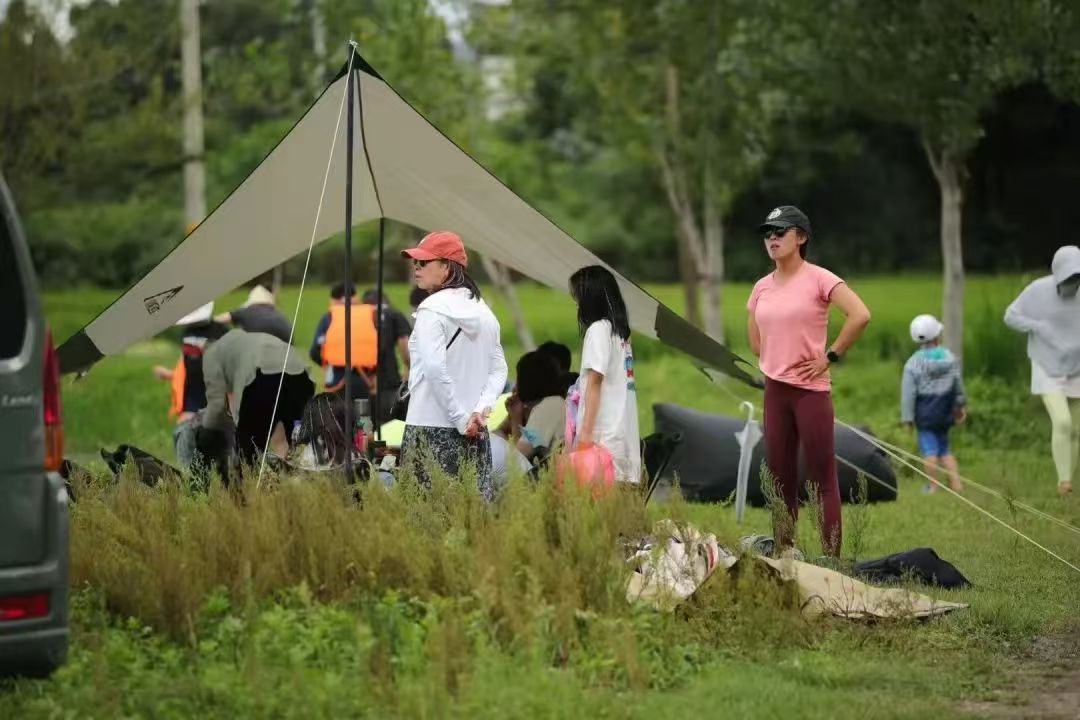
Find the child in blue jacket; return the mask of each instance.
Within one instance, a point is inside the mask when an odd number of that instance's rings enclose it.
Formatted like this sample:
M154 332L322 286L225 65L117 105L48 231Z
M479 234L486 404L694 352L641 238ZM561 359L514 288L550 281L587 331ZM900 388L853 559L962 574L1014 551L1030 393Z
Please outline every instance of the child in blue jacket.
M951 352L940 344L942 325L933 315L919 315L910 324L911 337L920 347L908 360L904 366L901 390L901 420L904 425L917 431L919 451L924 460L926 474L937 481L939 467L944 467L948 474L950 487L959 493L963 488L958 475L958 464L949 447L949 430L956 423L962 423L966 418L966 400L958 361ZM937 489L936 482L927 486L930 493Z

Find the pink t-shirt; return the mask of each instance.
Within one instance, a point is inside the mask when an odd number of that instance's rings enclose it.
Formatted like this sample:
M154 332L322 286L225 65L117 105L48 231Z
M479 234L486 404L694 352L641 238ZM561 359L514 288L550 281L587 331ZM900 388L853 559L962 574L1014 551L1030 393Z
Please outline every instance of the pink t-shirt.
M831 382L828 372L808 383L797 375L794 368L800 362L823 354L826 350L829 298L834 288L843 281L835 274L819 266L805 262L797 273L781 285L776 285L773 272L762 278L755 285L746 306L757 322L761 338L759 368L768 378L809 390L830 390Z

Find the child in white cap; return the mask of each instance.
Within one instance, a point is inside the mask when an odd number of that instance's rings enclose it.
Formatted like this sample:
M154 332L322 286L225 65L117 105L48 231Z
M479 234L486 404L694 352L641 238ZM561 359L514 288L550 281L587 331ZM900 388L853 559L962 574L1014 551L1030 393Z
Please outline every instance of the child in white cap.
M966 401L959 364L951 351L939 344L943 325L932 315L924 314L913 319L909 327L913 341L919 344L919 349L909 358L904 367L901 390L901 421L905 426L916 430L920 455L924 458L926 474L937 482L939 467L944 467L948 474L950 487L955 491L961 491L963 487L959 479L957 461L950 449L948 433L954 423L962 423L966 417ZM931 483L927 489L931 492L936 491L936 483Z

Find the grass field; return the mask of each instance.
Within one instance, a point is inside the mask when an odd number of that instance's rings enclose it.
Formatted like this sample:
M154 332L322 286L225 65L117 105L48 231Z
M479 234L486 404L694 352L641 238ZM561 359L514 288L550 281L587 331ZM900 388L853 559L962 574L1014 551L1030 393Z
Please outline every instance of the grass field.
M766 512L753 509L740 527L727 505L652 504L646 512L629 496L596 507L580 499L516 485L496 516L481 508L473 495L452 484L428 496L405 489L368 491L359 510L329 484L284 485L239 507L222 491L192 498L175 489L151 491L131 483L89 486L73 513L74 642L71 661L53 680L8 682L0 687L0 717L384 717L682 717L686 716L908 718L989 712L983 701L1023 704L1046 688L1048 658L1034 651L1050 638L1077 638L1080 576L948 495L922 495L922 481L901 467L898 503L844 507L845 560L862 559L922 546L931 546L974 581L972 590L931 594L970 603L970 608L931 622L852 623L835 620L804 621L763 578L712 581L700 601L671 616L627 606L622 597L623 571L611 550L620 534L644 533L659 517L689 520L731 545L742 534L770 531ZM1047 423L1039 400L1029 397L1023 340L1000 327L1000 316L1024 278L973 278L968 289L966 360L972 420L953 434L963 473L1041 510L1080 526L1080 501L1055 496ZM176 345L161 337L99 364L87 377L63 384L69 456L89 461L99 449L125 442L171 457L166 386L151 379L150 367L175 360ZM837 417L869 426L884 439L910 448L913 440L897 427L900 366L911 349L906 324L917 312L938 312L939 283L931 277L853 279L875 317L867 334L834 376ZM651 403L667 402L732 414L740 397L760 403L760 392L738 385L714 386L686 360L644 340L635 340L642 432L652 427ZM573 309L567 297L526 285L520 291L535 336L578 346ZM1080 536L969 489L967 496L1074 563L1080 565ZM75 291L47 296L48 316L59 339L80 327L116 296L112 291ZM733 349L743 355L746 285L725 288L725 328ZM325 305L326 287L308 288L297 326L298 346L304 348ZM495 297L510 363L521 353L510 320ZM820 548L807 521L800 526L801 544L814 556ZM679 310L679 289L659 286L648 289ZM392 287L391 298L403 308L407 287ZM297 296L286 291L280 305L290 315ZM243 300L238 292L218 303L221 310Z

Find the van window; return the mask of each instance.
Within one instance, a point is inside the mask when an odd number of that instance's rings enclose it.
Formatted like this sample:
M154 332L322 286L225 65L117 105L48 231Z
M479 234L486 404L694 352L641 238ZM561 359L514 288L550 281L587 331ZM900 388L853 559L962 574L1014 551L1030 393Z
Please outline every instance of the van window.
M0 359L9 359L19 355L23 347L27 325L27 310L23 282L16 256L13 237L2 208L2 197L0 197Z

